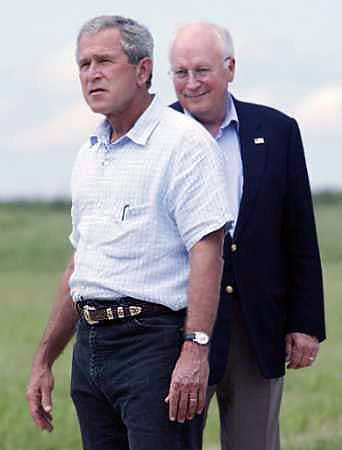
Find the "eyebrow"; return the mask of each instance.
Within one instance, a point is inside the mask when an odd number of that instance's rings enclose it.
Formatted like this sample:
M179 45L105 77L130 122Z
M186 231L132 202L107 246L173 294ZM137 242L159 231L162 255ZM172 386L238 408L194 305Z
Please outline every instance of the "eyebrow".
M92 58L96 60L94 61L97 61L105 59L110 59L111 61L115 61L117 58L114 56L107 53L102 53L104 54L97 54L82 58L79 61L80 66L82 63L89 62Z
M204 63L196 63L193 67L194 69L201 68L210 68L211 66L211 64L202 62ZM173 68L176 70L179 70L183 69L188 70L189 68L189 67L183 64L179 64L181 65L177 65Z
M93 55L94 59L108 59L115 60L116 58L116 57L110 54L106 53L98 55Z

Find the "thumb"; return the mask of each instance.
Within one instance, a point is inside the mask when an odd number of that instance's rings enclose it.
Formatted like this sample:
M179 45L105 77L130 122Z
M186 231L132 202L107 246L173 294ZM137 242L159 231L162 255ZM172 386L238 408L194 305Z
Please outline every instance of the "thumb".
M47 389L43 389L42 392L42 406L44 410L44 411L48 413L52 411L52 403L51 394L51 390Z

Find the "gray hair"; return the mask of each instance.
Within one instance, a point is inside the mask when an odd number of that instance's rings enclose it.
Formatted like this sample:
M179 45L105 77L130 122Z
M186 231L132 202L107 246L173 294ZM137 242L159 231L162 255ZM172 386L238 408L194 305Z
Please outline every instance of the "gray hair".
M223 44L224 53L224 57L234 57L234 47L232 37L229 31L225 28L221 26L214 24L210 24L222 40Z
M147 28L132 19L120 16L99 16L89 20L80 29L77 39L76 56L77 62L79 62L80 52L80 40L83 34L90 33L96 33L110 29L118 29L121 37L120 42L123 52L127 55L129 63L134 64L138 64L140 60L146 57L153 59L153 37ZM152 72L147 82L147 87L151 87Z

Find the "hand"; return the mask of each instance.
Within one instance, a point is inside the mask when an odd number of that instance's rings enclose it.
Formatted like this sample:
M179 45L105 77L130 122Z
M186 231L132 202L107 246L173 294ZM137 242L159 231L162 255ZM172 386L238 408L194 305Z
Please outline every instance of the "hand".
M31 379L27 389L26 397L28 402L30 413L35 424L40 428L49 432L53 430L52 420L53 420L51 412L52 408L51 394L54 386L54 378L51 370L48 366L44 368L40 367L33 367Z
M171 421L176 421L183 423L186 419L191 420L195 413L201 414L205 406L206 392L208 381L209 370L208 359L208 347L199 345L192 342L185 342L180 356L177 362L172 374L170 387L168 395L165 400L169 405L169 417Z
M319 349L319 343L317 338L309 335L297 332L287 334L286 339L287 368L291 368L295 369L307 367L311 366L315 359L318 353Z

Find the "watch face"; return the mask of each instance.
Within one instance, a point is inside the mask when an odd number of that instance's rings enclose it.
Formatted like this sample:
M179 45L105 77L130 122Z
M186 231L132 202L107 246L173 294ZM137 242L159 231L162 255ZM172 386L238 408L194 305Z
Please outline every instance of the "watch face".
M195 332L195 337L194 341L202 345L204 345L208 344L209 340L209 336L206 333L202 332Z

